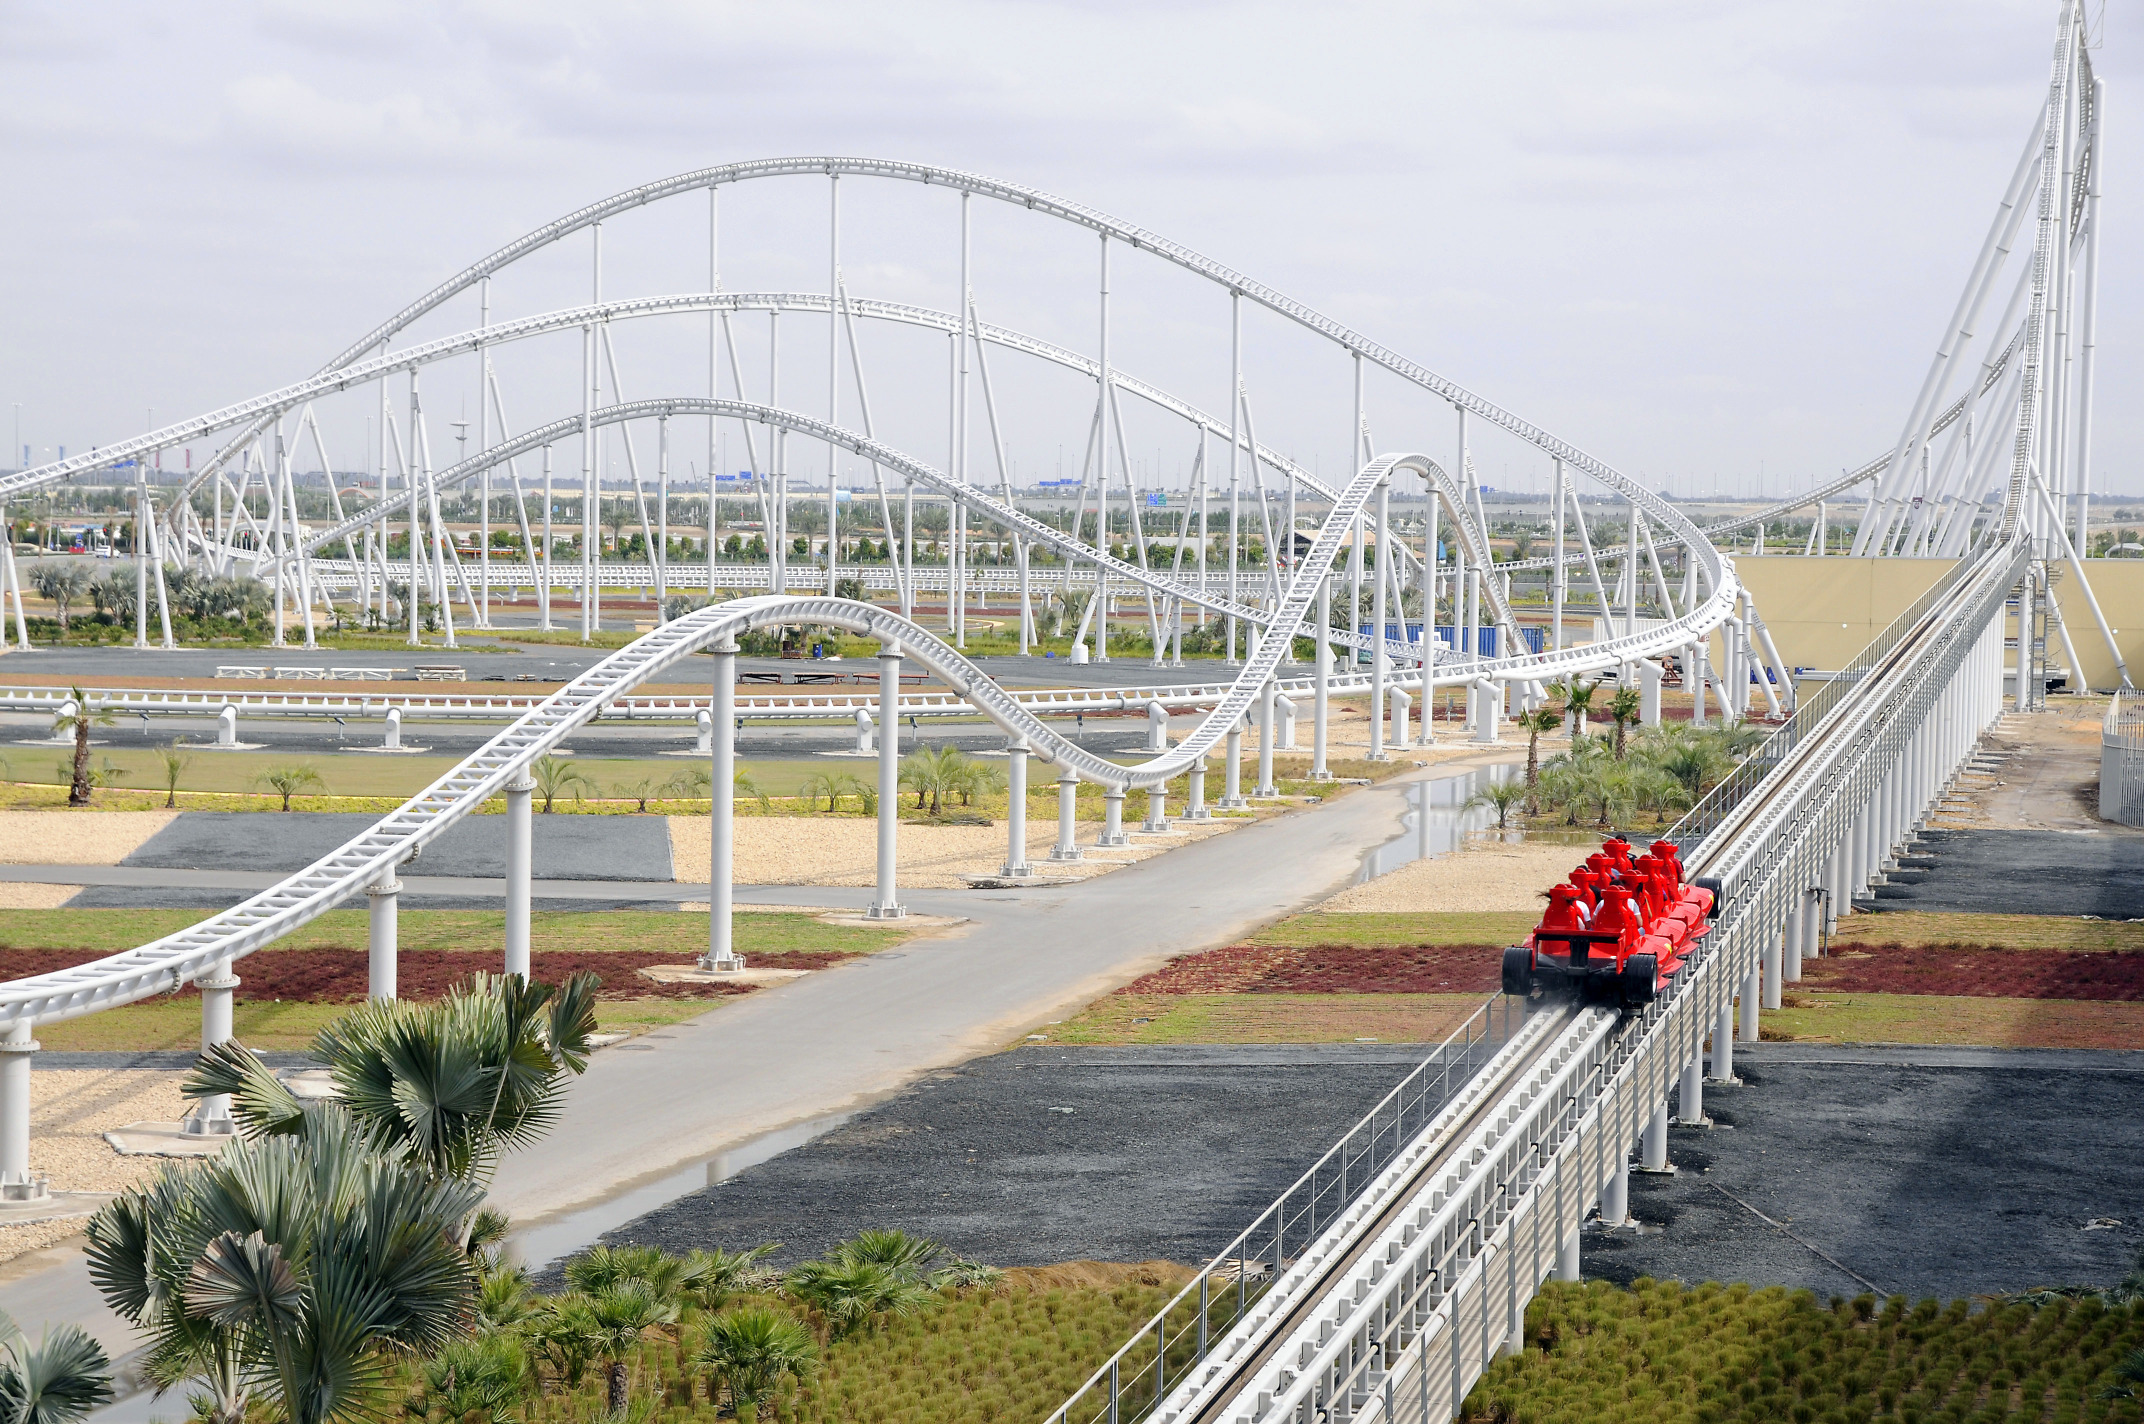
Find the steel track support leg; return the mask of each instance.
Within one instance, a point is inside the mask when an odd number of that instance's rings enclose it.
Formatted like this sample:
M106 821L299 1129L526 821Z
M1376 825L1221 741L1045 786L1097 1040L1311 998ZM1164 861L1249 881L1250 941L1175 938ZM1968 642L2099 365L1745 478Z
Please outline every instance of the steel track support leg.
M366 892L369 902L368 997L375 1000L388 1000L397 997L398 933L398 898L402 887L391 866Z
M531 971L531 902L533 871L533 820L532 801L536 783L524 772L506 789L508 854L507 859L504 958L503 973L529 978Z
M1270 678L1265 682L1260 695L1260 739L1257 788L1253 795L1260 798L1275 798L1278 794L1273 779L1273 766L1276 735L1276 710L1277 682Z
M1721 1086L1731 1086L1737 1083L1733 1068L1733 1051L1736 1029L1736 1005L1731 997L1722 1004L1713 1026L1710 1071L1706 1082Z
M232 970L231 960L227 957L217 961L208 973L193 981L202 994L202 1047L207 1050L229 1041L233 1035L233 993L241 982ZM236 1131L229 1094L219 1094L200 1099L181 1125L184 1133L196 1135L233 1135Z
M1627 1150L1620 1156L1613 1174L1604 1188L1600 1208L1600 1219L1604 1227L1615 1228L1631 1224L1628 1208L1631 1166Z
M886 920L904 918L907 912L897 898L897 837L900 812L898 706L902 653L899 643L884 642L878 655L881 735L879 739L876 898L868 913L868 918Z
M1310 776L1315 782L1331 779L1327 767L1329 720L1329 686L1333 655L1330 639L1330 576L1320 580L1317 590L1316 613L1318 631L1315 642L1315 660L1313 706L1313 752Z
M1228 732L1225 742L1224 793L1219 805L1225 809L1243 809L1248 803L1241 790L1242 728L1240 722Z
M1100 847L1120 847L1128 845L1128 837L1122 828L1122 810L1125 794L1123 787L1107 787L1104 791L1105 818L1103 831L1097 843Z
M712 733L710 768L711 821L709 950L700 963L701 969L724 972L743 968L733 946L733 888L735 797L735 643L727 640L711 649L712 656L710 721Z
M1574 1227L1565 1235L1558 1248L1555 1270L1555 1277L1558 1281L1574 1283L1581 1279L1580 1253L1580 1231Z
M33 1022L27 1018L15 1021L0 1040L0 1202L38 1201L49 1195L43 1180L32 1176L29 1161L31 1101L31 1057L41 1046L32 1036Z
M1703 1100L1704 1070L1704 1054L1700 1048L1683 1068L1680 1079L1675 1125L1686 1127L1710 1127L1710 1120L1704 1116Z
M1008 848L1007 859L1000 873L1007 878L1031 878L1035 873L1026 856L1026 823L1029 747L1025 739L1015 737L1008 749L1008 813L1007 818Z
M1741 990L1740 1029L1738 1036L1743 1043L1756 1043L1759 1039L1760 967L1752 966L1745 976ZM1776 937L1771 954L1777 959ZM1729 1061L1731 1067L1731 1049Z
M1076 818L1078 775L1067 768L1062 770L1058 779L1059 794L1058 839L1050 854L1052 862L1068 862L1082 859L1083 852L1076 839Z
M1667 1141L1669 1121L1668 1105L1663 1101L1656 1107L1645 1128L1641 1140L1641 1160L1638 1170L1650 1175L1672 1175L1675 1170L1667 1157Z
M1211 819L1205 800L1206 759L1202 754L1187 772L1187 795L1185 819L1191 822L1203 822Z

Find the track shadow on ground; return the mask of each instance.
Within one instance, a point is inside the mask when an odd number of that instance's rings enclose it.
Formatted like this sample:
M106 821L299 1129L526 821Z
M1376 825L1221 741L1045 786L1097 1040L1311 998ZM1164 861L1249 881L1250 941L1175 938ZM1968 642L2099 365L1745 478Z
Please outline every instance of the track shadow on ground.
M366 814L185 812L120 863L130 867L272 872L299 870L357 836L380 819ZM671 881L673 877L669 832L662 816L537 816L533 844L533 875L540 879ZM472 816L451 827L402 870L402 875L501 878L506 874L508 817Z
M2144 917L2144 837L2124 833L2079 831L1939 830L1923 832L1916 847L1874 892L1874 908L1934 912L2068 915L2126 919Z
M1587 1277L1750 1281L1849 1296L1867 1291L1953 1298L2069 1283L2107 1285L2120 1279L2144 1234L2144 1053L1916 1048L1856 1049L1767 1044L1735 1055L1740 1087L1706 1089L1713 1130L1675 1128L1669 1139L1675 1177L1632 1176L1632 1213L1647 1228L1638 1234L1587 1227L1581 1267Z

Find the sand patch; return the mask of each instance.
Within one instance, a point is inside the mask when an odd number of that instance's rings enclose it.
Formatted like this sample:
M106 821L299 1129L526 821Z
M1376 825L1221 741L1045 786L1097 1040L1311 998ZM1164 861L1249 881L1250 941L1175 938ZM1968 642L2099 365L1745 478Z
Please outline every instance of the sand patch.
M58 885L16 882L0 882L0 909L28 909L39 910L60 908L86 887L75 885Z
M140 1070L37 1070L30 1075L32 1098L30 1160L32 1171L48 1175L53 1189L112 1193L151 1177L166 1163L164 1158L119 1156L103 1138L102 1133L138 1121L177 1121L191 1106L179 1092L184 1073ZM83 1229L83 1218L0 1228L0 1261L65 1239Z
M876 883L876 820L857 817L739 817L734 824L734 883L743 885L870 886ZM994 875L1004 864L1008 836L1003 824L973 827L902 823L897 839L899 884L922 889L965 889L967 876ZM1087 878L1247 823L1248 819L1220 819L1196 825L1180 822L1176 833L1159 836L1133 835L1129 846L1103 850L1094 845L1102 829L1099 822L1079 822L1077 840L1087 851L1084 860L1059 866L1045 860L1058 832L1054 819L1031 818L1027 827L1028 856L1044 877ZM684 878L703 874L711 855L711 821L701 818L669 817L673 864Z
M1503 844L1483 843L1457 853L1416 861L1367 883L1346 889L1317 907L1324 911L1392 913L1460 911L1481 912L1533 911L1543 907L1543 894L1583 861L1586 847L1555 844Z
M23 865L117 865L177 818L179 811L158 809L116 815L99 810L56 810L0 811L0 863Z

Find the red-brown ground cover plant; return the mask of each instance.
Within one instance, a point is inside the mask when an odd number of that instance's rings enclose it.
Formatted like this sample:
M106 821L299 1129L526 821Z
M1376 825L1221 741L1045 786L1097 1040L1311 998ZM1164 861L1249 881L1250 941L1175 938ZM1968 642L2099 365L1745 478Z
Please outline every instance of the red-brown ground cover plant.
M1239 945L1184 957L1125 986L1118 992L1129 994L1271 993L1282 994L1329 993L1341 994L1490 993L1500 986L1501 947L1482 945L1432 945L1367 947L1326 944L1301 947Z
M240 998L329 1003L362 1001L368 988L368 954L358 949L269 950L246 957L236 967L241 980ZM674 952L620 951L538 951L531 955L532 976L540 983L561 983L576 972L589 971L601 977L598 999L713 998L749 993L752 985L717 982L659 983L634 972L644 966L678 966L689 963ZM403 950L398 957L397 988L400 998L434 999L475 973L499 970L499 950ZM93 952L59 949L11 949L0 952L0 979L11 979L71 967L101 957ZM835 951L801 951L759 959L762 968L819 969L854 956Z
M2021 950L1982 945L1863 945L1848 943L1834 946L1833 955L1803 961L1803 979L1806 986L1823 991L2039 999L2144 1001L2144 952Z

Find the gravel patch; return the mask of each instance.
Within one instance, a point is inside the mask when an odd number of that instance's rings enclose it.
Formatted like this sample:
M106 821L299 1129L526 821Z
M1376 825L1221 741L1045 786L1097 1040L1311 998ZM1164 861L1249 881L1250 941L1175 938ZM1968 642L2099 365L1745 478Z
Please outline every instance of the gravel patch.
M1852 1296L1869 1289L1948 1299L2065 1283L2108 1285L2120 1278L2144 1235L2144 1054L2077 1051L1762 1045L1736 1048L1739 1087L1706 1089L1705 1106L1716 1127L1670 1132L1674 1177L1631 1176L1633 1216L1664 1231L1635 1235L1589 1227L1582 1244L1582 1272L1626 1282L1640 1275L1694 1282L1736 1279Z
M102 1138L104 1132L136 1121L176 1121L190 1106L179 1091L184 1073L133 1069L50 1069L31 1073L31 1169L47 1175L56 1190L114 1192L152 1176L164 1165L164 1159L120 1156ZM67 1239L84 1228L82 1218L0 1228L0 1261Z
M673 1250L782 1241L782 1263L808 1259L867 1226L889 1226L924 1234L973 1259L1011 1266L1084 1259L1197 1263L1211 1258L1413 1067L1427 1050L1402 1045L1026 1049L986 1057L935 1075L805 1145L671 1203L607 1235L604 1240L651 1242Z
M179 818L183 813L158 809L123 814L59 809L0 811L0 863L24 865L119 865ZM8 907L47 908L44 904Z
M75 885L38 884L18 882L0 882L0 909L52 909L62 907L85 887Z
M2111 832L2001 829L1924 831L1917 846L1874 892L1875 908L1937 912L2062 915L2120 919L2144 918L2144 836Z
M1458 853L1417 860L1371 881L1346 889L1317 907L1322 911L1391 913L1532 911L1543 908L1545 892L1584 860L1586 848L1568 845L1477 843Z

